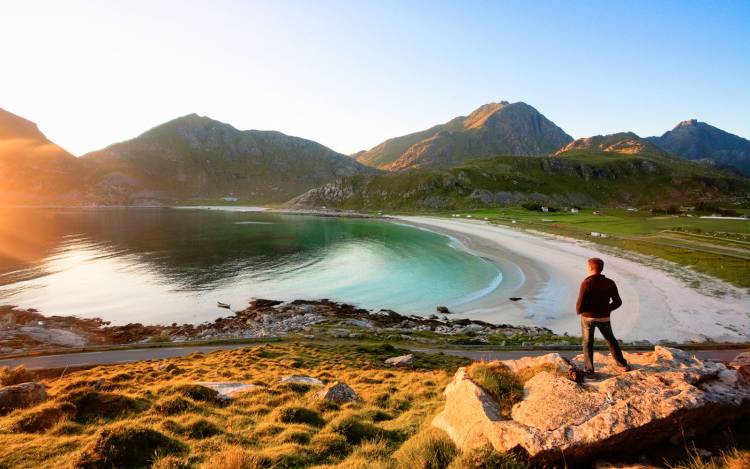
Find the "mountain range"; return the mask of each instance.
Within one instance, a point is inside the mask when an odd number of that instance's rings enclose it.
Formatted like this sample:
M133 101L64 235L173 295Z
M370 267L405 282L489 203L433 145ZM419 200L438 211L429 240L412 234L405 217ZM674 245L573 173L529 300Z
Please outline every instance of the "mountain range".
M52 143L29 121L4 111L0 115L0 198L3 202L76 202L96 204L143 204L166 203L200 199L238 199L258 203L283 202L303 192L344 176L377 171L315 142L277 132L253 130L241 131L227 124L194 114L178 118L154 128L137 137L76 158Z
M132 139L76 158L44 136L34 123L0 108L0 204L105 204L134 205L237 200L247 203L279 203L294 199L293 204L309 206L386 207L398 198L416 207L505 204L547 198L579 204L627 203L650 204L666 200L711 200L747 197L749 180L723 170L749 175L750 141L695 120L685 121L660 137L642 138L630 131L575 140L527 103L503 101L484 105L469 114L419 132L390 139L370 149L347 157L313 141L272 131L244 130L194 113L162 124Z

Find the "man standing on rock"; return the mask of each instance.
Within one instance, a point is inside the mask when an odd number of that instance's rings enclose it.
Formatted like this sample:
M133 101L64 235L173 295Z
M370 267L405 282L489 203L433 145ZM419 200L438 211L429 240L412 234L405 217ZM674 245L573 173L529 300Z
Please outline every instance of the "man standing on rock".
M598 328L608 345L611 356L615 360L622 371L630 371L631 369L624 357L612 330L610 319L611 312L622 305L622 301L619 295L615 282L607 278L601 273L604 266L603 260L598 258L590 258L588 262L588 275L581 284L576 307L577 314L581 316L582 340L584 359L584 372L586 376L594 376L593 353L595 327Z

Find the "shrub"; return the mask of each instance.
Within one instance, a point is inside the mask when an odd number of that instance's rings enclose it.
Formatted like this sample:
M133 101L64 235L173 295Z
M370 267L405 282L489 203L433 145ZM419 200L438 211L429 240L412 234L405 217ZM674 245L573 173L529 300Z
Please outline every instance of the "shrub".
M96 440L81 454L76 466L82 469L91 469L107 467L115 467L125 469L131 469L144 468L150 466L158 456L181 453L187 449L183 444L149 428L122 425L114 428L107 428L100 431L97 435Z
M311 437L311 432L307 430L296 428L289 428L281 433L279 436L279 441L286 443L309 444Z
M363 421L357 416L352 413L347 415L343 415L331 422L330 427L332 431L345 437L350 444L359 444L361 441L374 439L384 435L383 430L376 426Z
M498 452L488 445L483 447L470 450L458 455L449 466L449 469L463 469L467 468L478 469L528 469L531 467L517 460L511 455Z
M320 413L314 410L303 407L289 406L287 407L283 407L278 410L278 421L285 423L290 423L307 424L315 426L321 426L325 423Z
M176 396L172 397L164 398L155 403L154 408L157 412L163 415L173 415L187 411L194 410L196 407L193 401L180 396Z
M705 460L696 452L692 452L686 461L676 465L667 465L671 469L745 469L750 467L750 451L745 450L741 450L737 448L730 448L729 450L723 451L717 456L709 458Z
M174 387L174 392L183 396L191 398L195 401L204 402L214 402L218 400L219 391L197 384L182 384Z
M491 396L499 406L503 416L509 417L511 409L514 404L522 399L524 394L523 385L516 375L506 366L498 362L475 362L465 370L467 373L474 383L475 383Z
M194 439L200 439L210 437L222 433L222 430L217 426L211 422L205 419L199 419L185 426L185 431L188 437Z
M0 367L0 384L7 386L34 381L35 377L34 374L27 370L22 364L14 368L6 367Z
M193 467L189 462L181 458L175 456L167 455L169 456L162 457L155 461L151 469L189 469Z
M368 419L374 422L378 422L391 420L394 418L393 415L379 409L374 409L364 413L364 416Z
M171 337L166 332L162 331L157 334L150 336L147 341L151 343L162 343L171 342Z
M264 457L257 454L253 454L246 451L239 445L234 445L225 447L202 465L202 469L248 469L265 468L270 466L271 462L270 458Z
M142 410L149 404L145 401L141 401L119 394L89 390L82 390L71 393L64 398L76 407L75 420L79 422L85 422L93 420L97 418L114 419L121 416L121 415Z
M333 456L342 457L349 453L351 451L352 447L344 436L336 433L323 432L313 436L310 442L309 446L313 454L321 458L325 458Z
M24 414L20 418L14 422L10 428L11 432L36 433L40 433L54 426L60 421L64 419L75 415L76 409L74 405L68 402L55 403L38 408Z
M394 453L393 457L397 462L399 467L405 468L424 469L443 469L447 467L455 457L458 452L457 448L449 437L444 431L432 428L417 434L408 440Z

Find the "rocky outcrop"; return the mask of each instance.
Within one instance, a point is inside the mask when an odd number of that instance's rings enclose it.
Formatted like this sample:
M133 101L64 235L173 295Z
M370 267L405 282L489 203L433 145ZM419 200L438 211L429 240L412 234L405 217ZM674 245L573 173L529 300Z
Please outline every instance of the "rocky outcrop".
M385 360L385 363L392 366L403 367L407 367L412 365L414 358L414 354L409 354L401 356L393 357Z
M238 382L200 382L196 384L218 391L218 399L230 400L238 397L243 394L263 387L257 385Z
M0 415L4 415L15 409L25 408L40 403L46 399L46 390L43 384L35 382L28 382L15 385L7 386L0 388Z
M295 375L291 375L280 379L280 383L285 384L283 383L300 384L312 386L322 386L325 384L317 378L307 376Z
M346 383L340 382L335 382L327 385L315 393L313 397L315 399L338 404L342 404L348 402L358 402L362 400L358 394L350 387Z
M110 326L100 319L83 319L72 316L45 316L33 310L17 310L11 307L0 307L0 355L36 351L50 351L65 347L79 347L83 345L124 344L156 339L163 341L179 342L196 340L242 338L266 338L302 335L308 338L330 336L353 339L371 331L392 332L392 338L419 341L420 337L409 335L416 331L431 331L451 342L455 336L471 333L476 343L489 343L500 337L504 340L516 337L533 338L550 338L554 335L550 329L537 326L516 326L464 319L442 319L403 315L391 310L367 310L348 304L325 300L296 300L289 302L261 299L256 299L246 308L230 316L196 325L190 324L164 326L135 323L119 326ZM55 332L63 329L65 334Z
M657 346L654 352L626 355L635 371L622 374L599 353L595 357L599 378L579 386L556 373L541 371L525 383L525 398L513 406L510 419L502 420L498 404L460 369L445 390L446 404L444 411L433 420L433 425L446 431L459 447L467 449L490 444L499 451L514 451L527 455L531 461L543 464L553 464L565 459L568 465L573 461L586 461L624 451L636 451L668 439L686 429L708 431L717 425L730 422L750 410L750 387L740 380L738 372L719 363L702 361L683 351ZM516 372L546 364L562 369L567 366L555 353L531 360L527 359L502 362Z

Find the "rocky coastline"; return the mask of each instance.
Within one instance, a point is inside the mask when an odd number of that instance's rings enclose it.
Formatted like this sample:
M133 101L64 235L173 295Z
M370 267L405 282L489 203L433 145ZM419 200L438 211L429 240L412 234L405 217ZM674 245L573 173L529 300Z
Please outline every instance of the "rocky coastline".
M545 346L550 347L568 345L574 338L557 335L547 328L535 326L517 326L506 324L496 324L475 320L451 318L450 314L434 314L429 317L403 315L391 310L367 310L348 304L327 300L296 300L288 302L255 298L247 307L229 316L198 324L145 325L140 323L113 326L108 322L98 318L86 319L73 316L47 316L34 309L17 309L11 306L0 306L0 356L65 349L76 349L99 346L173 342L180 343L241 339L297 338L302 339L366 339L397 341L407 341L424 344Z

